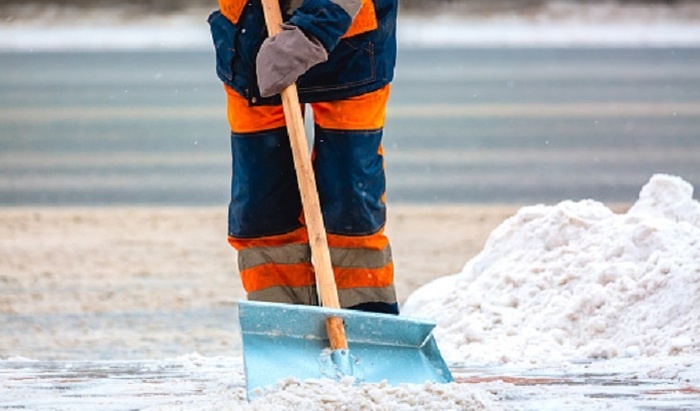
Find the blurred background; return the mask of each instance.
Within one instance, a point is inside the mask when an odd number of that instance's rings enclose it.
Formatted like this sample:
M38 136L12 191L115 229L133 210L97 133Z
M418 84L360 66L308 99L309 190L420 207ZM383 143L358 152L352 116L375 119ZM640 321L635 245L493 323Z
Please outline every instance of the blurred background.
M401 0L398 63L385 134L389 203L552 203L567 199L591 198L606 202L631 203L652 173L676 174L697 186L700 182L700 8L696 1L517 1ZM229 146L223 91L214 71L214 56L206 21L217 2L200 0L103 1L73 0L35 2L0 0L0 205L224 205L228 202Z

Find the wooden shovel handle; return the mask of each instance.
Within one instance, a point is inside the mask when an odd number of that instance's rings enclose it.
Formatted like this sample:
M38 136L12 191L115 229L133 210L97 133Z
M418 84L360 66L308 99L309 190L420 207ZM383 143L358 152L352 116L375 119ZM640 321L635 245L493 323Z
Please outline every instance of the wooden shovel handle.
M304 213L309 239L318 290L323 308L340 308L336 283L333 273L330 253L323 221L317 187L306 138L303 118L296 85L292 84L281 92L282 101L293 157ZM281 12L278 0L261 0L269 36L273 36L281 31L282 19ZM332 349L347 349L347 342L342 318L337 317L330 317L327 322L327 328Z

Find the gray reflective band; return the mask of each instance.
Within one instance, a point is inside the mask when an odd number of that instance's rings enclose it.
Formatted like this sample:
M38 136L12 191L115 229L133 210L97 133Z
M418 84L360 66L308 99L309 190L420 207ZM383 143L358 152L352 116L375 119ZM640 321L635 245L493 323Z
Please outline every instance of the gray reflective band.
M305 263L309 263L311 260L310 248L308 244L288 244L286 245L271 247L256 247L240 250L238 253L238 260L239 270L243 270L270 263L283 265Z
M330 249L331 258L333 266L342 268L377 269L383 268L392 261L391 247L388 244L383 250L374 250L359 248L344 248L334 247Z
M361 0L331 0L331 2L337 5L343 9L352 19L356 16L360 9L362 4ZM286 13L290 15L294 12L293 11L300 7L304 0L286 0L282 6Z
M265 301L292 304L318 305L318 300L316 286L293 287L275 286L248 293L248 299L254 301Z
M336 4L342 8L352 19L356 16L360 9L362 4L361 0L332 0L332 2Z
M311 259L310 248L308 244L290 244L274 247L256 247L240 250L238 254L239 271L270 263L284 265L304 263L310 263ZM387 245L383 250L375 250L359 248L344 248L334 247L330 249L332 263L334 267L366 269L379 269L384 267L392 261L391 247Z
M266 301L290 304L318 305L318 300L316 286L294 287L275 286L261 290L252 292L248 294L248 299L255 301ZM386 287L368 287L345 289L338 290L339 298L341 306L345 308L368 302L380 302L390 304L396 303L397 299L394 284Z
M340 303L342 307L349 307L368 302L380 302L390 304L397 303L397 298L395 288L393 284L386 287L368 287L344 289L339 289L338 291Z

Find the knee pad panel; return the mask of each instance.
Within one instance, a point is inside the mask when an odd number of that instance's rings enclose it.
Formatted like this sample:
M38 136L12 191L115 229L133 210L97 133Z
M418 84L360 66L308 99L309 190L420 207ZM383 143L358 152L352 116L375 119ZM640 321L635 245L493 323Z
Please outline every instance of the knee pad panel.
M277 129L257 133L241 134L231 133L232 166L231 201L229 205L229 236L241 238L267 236L289 232L301 226L300 219L301 205L289 142L285 129Z
M384 226L386 210L383 197L385 192L385 177L383 157L380 152L382 130L356 131L326 130L316 126L314 166L326 229L330 233L352 235L365 235L377 232Z

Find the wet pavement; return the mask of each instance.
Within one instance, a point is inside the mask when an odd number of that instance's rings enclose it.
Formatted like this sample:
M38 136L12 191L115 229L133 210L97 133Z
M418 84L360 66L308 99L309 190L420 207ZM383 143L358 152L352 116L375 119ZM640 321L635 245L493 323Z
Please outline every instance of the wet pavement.
M633 410L696 410L700 405L700 386L682 379L672 378L654 378L632 371L614 371L615 366L609 367L605 365L605 361L568 364L560 368L552 367L491 367L453 368L458 383L478 384L483 388L494 393L500 398L502 403L529 410L598 409ZM655 359L643 359L651 364Z

